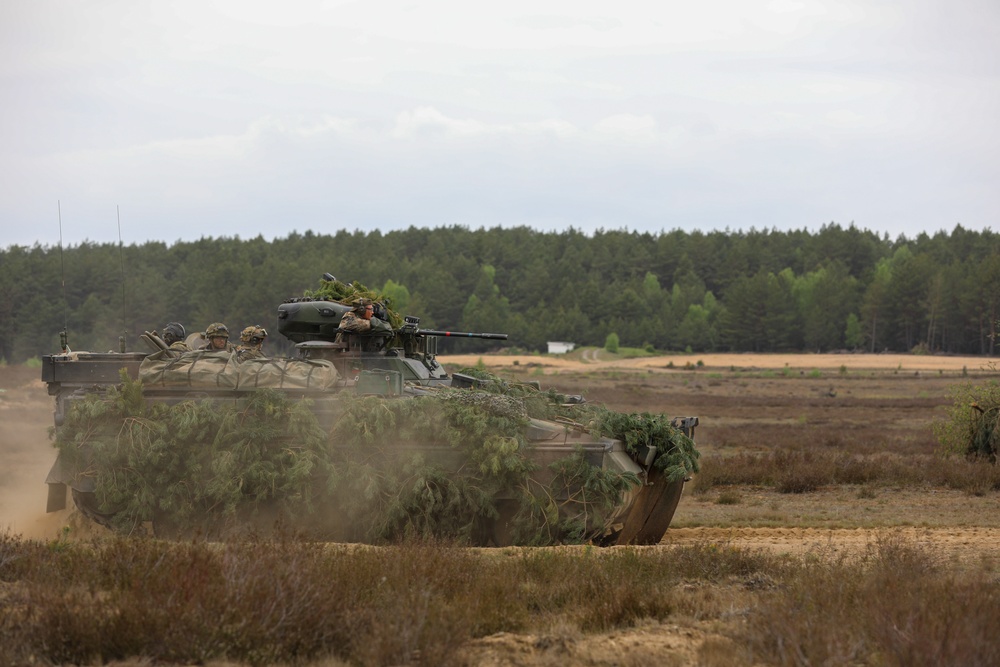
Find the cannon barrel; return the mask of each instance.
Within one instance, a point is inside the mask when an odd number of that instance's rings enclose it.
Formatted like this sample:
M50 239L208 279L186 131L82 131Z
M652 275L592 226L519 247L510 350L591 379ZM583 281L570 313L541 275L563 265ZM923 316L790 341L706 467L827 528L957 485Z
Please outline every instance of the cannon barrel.
M446 337L460 337L485 339L508 340L508 334L502 333L482 333L460 332L444 331L424 329L416 329L415 335L439 336Z

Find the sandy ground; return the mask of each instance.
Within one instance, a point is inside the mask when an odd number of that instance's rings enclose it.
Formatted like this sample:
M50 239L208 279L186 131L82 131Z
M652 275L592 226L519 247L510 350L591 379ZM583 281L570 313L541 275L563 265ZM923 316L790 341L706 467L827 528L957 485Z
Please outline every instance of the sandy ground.
M800 556L807 553L832 555L860 553L881 539L893 537L933 552L944 562L964 566L971 566L988 561L994 564L1000 562L1000 554L996 549L1000 535L1000 527L915 527L898 526L890 528L868 529L861 528L843 529L780 527L721 528L713 527L685 528L670 528L662 544L683 545L695 543L717 543L752 549L765 549L774 553Z
M556 372L589 372L614 369L665 370L679 371L688 366L700 366L706 369L734 369L741 370L790 368L796 370L828 369L869 370L885 370L937 372L951 372L991 370L996 367L982 357L923 355L847 353L841 354L681 354L632 358L626 358L610 354L601 349L590 348L576 351L568 355L444 355L437 358L448 367L472 367L481 361L487 368L526 367L539 367Z

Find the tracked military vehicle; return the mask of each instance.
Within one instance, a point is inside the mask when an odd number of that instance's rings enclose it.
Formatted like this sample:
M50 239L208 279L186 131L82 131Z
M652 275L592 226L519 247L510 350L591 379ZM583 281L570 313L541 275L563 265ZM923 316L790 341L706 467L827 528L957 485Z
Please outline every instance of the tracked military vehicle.
M60 453L48 477L48 512L66 508L68 494L86 517L126 533L151 528L157 535L221 535L240 526L271 521L309 530L326 540L385 541L416 533L496 545L591 541L603 545L659 542L671 521L687 477L697 466L693 439L697 417L668 419L663 415L624 415L527 383L508 381L474 369L449 373L436 358L437 341L444 336L506 340L506 334L453 332L420 328L417 317L396 315L378 298L371 299L379 325L362 332L347 330L340 325L359 300L346 298L353 290L326 274L323 284L337 286L336 295L292 298L277 307L277 331L295 345L296 358L237 361L234 353L206 350L178 353L148 331L149 352L55 354L43 357L42 377L55 401L56 444Z

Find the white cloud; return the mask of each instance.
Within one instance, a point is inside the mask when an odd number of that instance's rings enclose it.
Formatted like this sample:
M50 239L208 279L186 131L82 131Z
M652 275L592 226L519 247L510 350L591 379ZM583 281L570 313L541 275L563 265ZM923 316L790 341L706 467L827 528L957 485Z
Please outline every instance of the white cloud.
M650 115L618 114L600 120L594 126L594 130L600 134L622 139L635 140L651 139L656 138L658 129L656 121Z
M418 107L418 108L398 114L392 133L394 137L406 137L417 136L429 132L437 132L460 136L471 136L495 133L506 128L491 126L479 121L464 119L456 119L448 117L432 107Z
M364 227L479 222L643 227L781 225L793 227L854 219L898 233L925 227L994 225L1000 210L1000 131L1000 49L992 32L1000 6L985 0L955 9L930 1L712 0L696 4L578 1L479 3L363 2L304 0L285 7L270 2L106 0L79 6L50 0L0 2L0 73L6 90L0 121L0 245L31 240L36 212L62 198L71 211L93 210L95 221L118 202L140 211L172 240L182 219L199 235L205 220L232 220L250 233L282 234L291 208L301 230L312 220Z
M863 115L852 110L833 110L826 113L825 117L831 124L843 127L858 127L870 125L869 119Z

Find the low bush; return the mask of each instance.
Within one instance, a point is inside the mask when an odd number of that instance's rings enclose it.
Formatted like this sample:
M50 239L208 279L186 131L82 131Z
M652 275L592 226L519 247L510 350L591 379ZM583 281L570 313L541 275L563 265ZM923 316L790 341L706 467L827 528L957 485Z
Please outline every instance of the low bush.
M953 403L949 410L948 419L936 422L934 426L934 431L939 440L944 451L987 460L996 464L1000 441L1000 382L991 380L980 384L968 383L954 387L951 393Z

